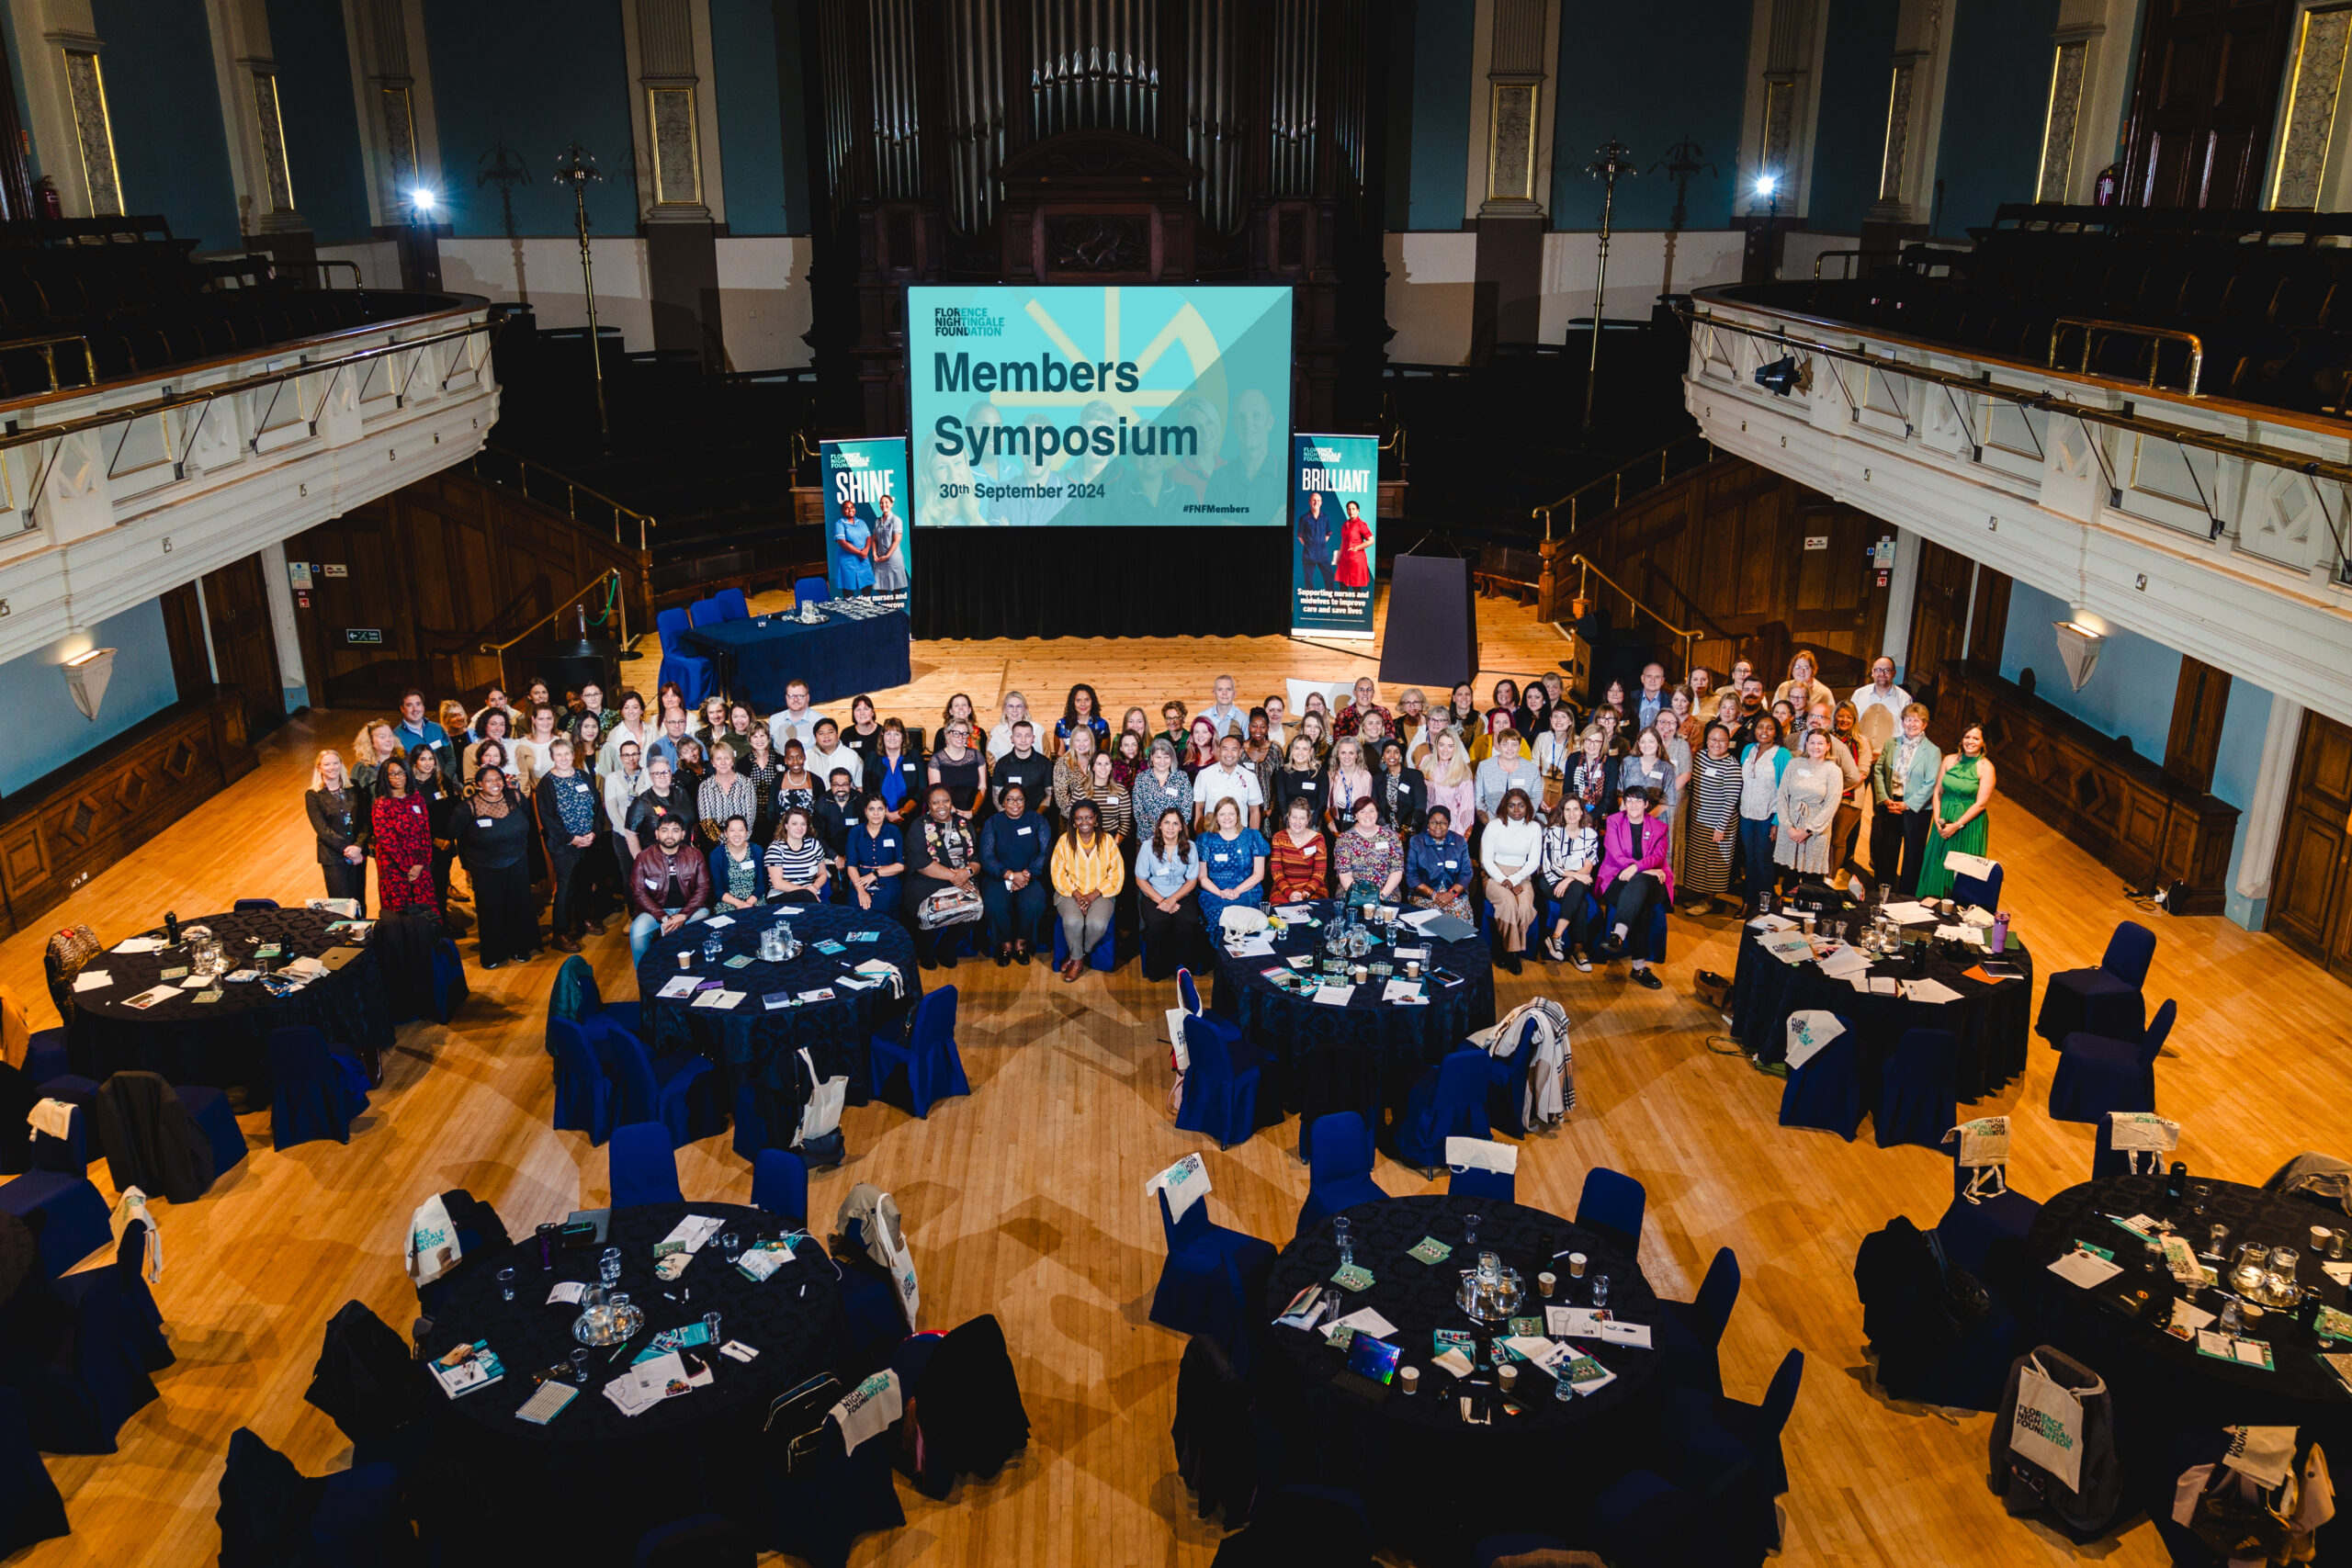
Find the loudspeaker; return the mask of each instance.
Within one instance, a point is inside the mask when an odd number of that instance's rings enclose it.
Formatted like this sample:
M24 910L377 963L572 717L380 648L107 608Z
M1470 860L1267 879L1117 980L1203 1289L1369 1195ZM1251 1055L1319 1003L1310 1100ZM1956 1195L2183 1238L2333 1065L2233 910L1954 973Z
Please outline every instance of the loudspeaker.
M1391 559L1392 582L1381 650L1380 680L1385 683L1409 684L1446 690L1473 677L1478 669L1478 644L1470 561L1461 557L1401 554Z

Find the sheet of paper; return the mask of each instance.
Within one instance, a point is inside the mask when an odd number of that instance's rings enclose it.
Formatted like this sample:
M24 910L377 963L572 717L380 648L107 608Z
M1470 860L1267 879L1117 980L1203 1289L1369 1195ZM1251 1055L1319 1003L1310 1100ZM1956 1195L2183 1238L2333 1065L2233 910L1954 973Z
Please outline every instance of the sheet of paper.
M2233 1349L2238 1361L2258 1367L2268 1367L2269 1358L2266 1348L2258 1343L2241 1339L2233 1342Z
M2186 1298L2176 1298L2170 1321L2173 1327L2195 1331L2201 1330L2216 1321L2216 1314L2200 1307Z
M1866 975L1871 962L1870 956L1849 944L1838 943L1817 961L1824 973L1835 979L1849 980L1856 975Z
M2211 1330L2199 1330L2197 1334L2198 1346L2201 1352L2225 1359L2233 1359L2233 1341L2230 1336Z
M1398 923L1418 931L1424 930L1429 923L1440 918L1442 911L1434 908L1409 912L1400 917Z
M735 923L732 916L719 915L708 919L701 923L707 929L714 930L723 928Z
M1338 1319L1330 1325L1330 1328L1346 1327L1374 1338L1386 1338L1397 1333L1396 1326L1374 1309L1365 1306Z
M698 977L691 974L683 974L671 977L658 992L659 998L674 999L693 995L698 985Z
M1651 1325L1611 1320L1600 1324L1600 1336L1603 1342L1645 1348L1653 1348Z
M1317 987L1312 999L1322 1005L1346 1007L1351 998L1355 987L1351 985L1327 985Z
M744 992L716 989L701 992L691 1005L699 1008L708 1008L722 1010L731 1010L740 1004L749 993Z
M1866 974L1855 974L1849 977L1849 982L1856 991L1864 995L1871 994L1873 989L1872 978ZM1886 983L1891 989L1894 984L1891 978Z
M169 944L160 939L141 936L127 939L116 944L110 951L114 953L129 955L142 955L161 951Z
M1311 917L1312 911L1309 906L1303 904L1295 904L1278 907L1272 912L1280 917L1286 922L1304 921Z
M2076 1250L2048 1265L2050 1271L2084 1289L2093 1289L2123 1272L2120 1266L2092 1254Z
M85 968L75 976L73 989L76 994L107 987L113 983L109 971Z
M1939 925L1933 933L1938 940L1954 941L1980 946L1984 943L1984 934L1980 929L1970 925Z
M547 1304L576 1304L582 1300L588 1286L582 1281L562 1281L555 1284L547 1298Z
M1793 929L1797 923L1780 914L1766 913L1758 916L1747 922L1748 929L1768 932L1774 932Z
M662 1240L666 1242L680 1242L690 1255L697 1250L723 1226L724 1221L718 1216L689 1215L679 1222Z
M1525 1336L1512 1336L1503 1342L1528 1363L1555 1378L1560 1377L1577 1355L1573 1348L1548 1338Z
M1474 1369L1470 1358L1458 1348L1454 1348L1432 1359L1432 1365L1442 1369L1457 1378L1467 1377Z
M1869 989L1871 994L1877 995L1898 996L1900 992L1899 981L1894 977L1874 976L1870 978Z
M1551 1335L1563 1337L1600 1338L1602 1325L1608 1314L1600 1309L1558 1306L1545 1308L1546 1327Z
M1424 1005L1427 1000L1420 982L1417 980L1392 978L1385 982L1383 992L1383 1001L1401 1005Z
M835 998L831 987L820 987L804 991L799 994L799 999L805 1003L831 1001Z
M1245 937L1228 945L1228 951L1236 956L1244 957L1272 957L1274 952L1271 940L1261 933Z
M1883 908L1884 915L1901 924L1907 925L1925 922L1937 919L1936 911L1917 901L1904 901L1886 904Z
M206 989L214 983L214 977L209 976L192 975L177 983L180 989L192 991Z
M2340 1286L2352 1287L2352 1261L2340 1262L2325 1262L2322 1266L2327 1276Z
M1943 858L1947 868L1957 875L1964 875L1981 881L1989 880L1997 863L1985 857L1948 850Z
M1962 994L1931 978L1923 978L1903 981L1900 994L1906 999L1939 1004L1946 1003L1957 999Z

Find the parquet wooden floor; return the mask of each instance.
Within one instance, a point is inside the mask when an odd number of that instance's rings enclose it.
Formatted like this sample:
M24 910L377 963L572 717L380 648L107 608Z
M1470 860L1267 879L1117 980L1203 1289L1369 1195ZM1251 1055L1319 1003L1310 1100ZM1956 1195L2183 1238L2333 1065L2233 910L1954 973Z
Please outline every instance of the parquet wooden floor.
M860 1547L861 1564L1205 1564L1219 1533L1193 1516L1168 1440L1182 1340L1145 1320L1162 1247L1145 1179L1201 1142L1170 1124L1161 1016L1172 987L1146 986L1134 965L1064 986L1048 969L966 965L933 980L962 987L962 1051L975 1090L918 1122L880 1105L847 1112L848 1166L813 1183L813 1210L828 1218L852 1182L869 1179L897 1193L922 1273L926 1321L944 1325L993 1311L1007 1331L1034 1429L1031 1449L1000 1478L936 1505L904 1488L909 1527ZM1945 1156L1777 1127L1778 1081L1706 1046L1720 1021L1690 995L1694 968L1732 968L1732 924L1675 918L1663 992L1566 969L1498 977L1504 1006L1544 991L1572 1013L1579 1106L1566 1126L1522 1151L1522 1200L1568 1213L1589 1165L1613 1165L1648 1187L1642 1262L1660 1293L1688 1297L1717 1247L1737 1248L1747 1282L1723 1352L1729 1391L1753 1400L1789 1346L1806 1350L1809 1372L1787 1437L1793 1489L1785 1501L1786 1563L2063 1562L2078 1552L2052 1533L2007 1519L1982 1480L1987 1421L1890 1404L1869 1382L1849 1269L1859 1240L1898 1212L1932 1224L1949 1192ZM180 1359L107 1458L51 1458L75 1533L20 1556L31 1568L204 1562L216 1551L217 1483L230 1431L247 1424L313 1474L346 1464L348 1446L302 1398L326 1318L351 1297L405 1326L414 1304L399 1263L403 1224L422 1195L459 1185L490 1201L515 1228L606 1200L606 1155L548 1126L551 1092L541 1022L553 957L483 976L454 1026L409 1025L353 1142L268 1150L266 1115L245 1120L252 1156L201 1202L159 1206L169 1265L156 1293ZM2179 997L2185 1012L2158 1070L2165 1112L2186 1121L2184 1156L2198 1172L2256 1181L2300 1149L2352 1150L2352 1113L2334 1092L2352 1072L2352 993L2272 940L2212 919L2149 918L2161 936L2153 995ZM310 714L269 738L259 771L185 819L159 824L147 850L80 889L52 918L116 936L249 896L303 898L319 886L299 796L313 747L346 744L359 715ZM912 684L876 697L914 722L961 689L988 710L1009 682L1046 708L1072 679L1094 680L1110 710L1174 694L1199 706L1217 671L1238 673L1247 701L1293 677L1342 680L1373 669L1372 652L1238 637L1186 641L930 642L917 645ZM1992 813L2012 904L2043 971L2095 962L2114 922L2132 915L2114 875L2006 801ZM1227 1153L1207 1152L1218 1222L1284 1239L1308 1185L1292 1122ZM2043 1115L2052 1054L2036 1043L2026 1077L1984 1107L2018 1114L2013 1184L2042 1197L2087 1176L2093 1132ZM1485 673L1526 675L1558 657L1556 634L1510 605L1482 604ZM750 1172L718 1137L682 1154L687 1193L747 1201ZM0 975L48 1021L38 931L0 942ZM2120 1566L2165 1561L2144 1518L2094 1551ZM627 948L616 929L591 949L607 995L631 995ZM1375 1176L1392 1194L1430 1189L1385 1159Z

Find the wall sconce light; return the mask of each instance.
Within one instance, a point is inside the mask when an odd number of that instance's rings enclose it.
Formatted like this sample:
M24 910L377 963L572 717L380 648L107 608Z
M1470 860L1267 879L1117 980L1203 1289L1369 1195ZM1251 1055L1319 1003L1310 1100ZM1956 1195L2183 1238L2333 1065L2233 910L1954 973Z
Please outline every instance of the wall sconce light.
M85 650L64 660L62 668L74 702L86 718L96 721L111 673L116 649L110 647Z
M2059 651L2074 690L2079 691L2091 677L2098 664L2106 637L2104 633L2077 620L2053 622Z

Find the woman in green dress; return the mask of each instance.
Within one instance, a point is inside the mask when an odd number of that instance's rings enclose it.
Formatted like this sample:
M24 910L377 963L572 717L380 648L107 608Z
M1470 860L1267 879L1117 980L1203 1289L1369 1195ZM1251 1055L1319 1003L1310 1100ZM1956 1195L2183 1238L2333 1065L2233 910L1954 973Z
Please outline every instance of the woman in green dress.
M1970 725L1961 735L1959 754L1947 756L1933 795L1934 827L1928 836L1917 893L1920 899L1949 897L1955 878L1945 863L1949 852L1984 856L1989 840L1989 825L1985 814L1996 789L1996 768L1984 752L1984 738L1981 726Z

